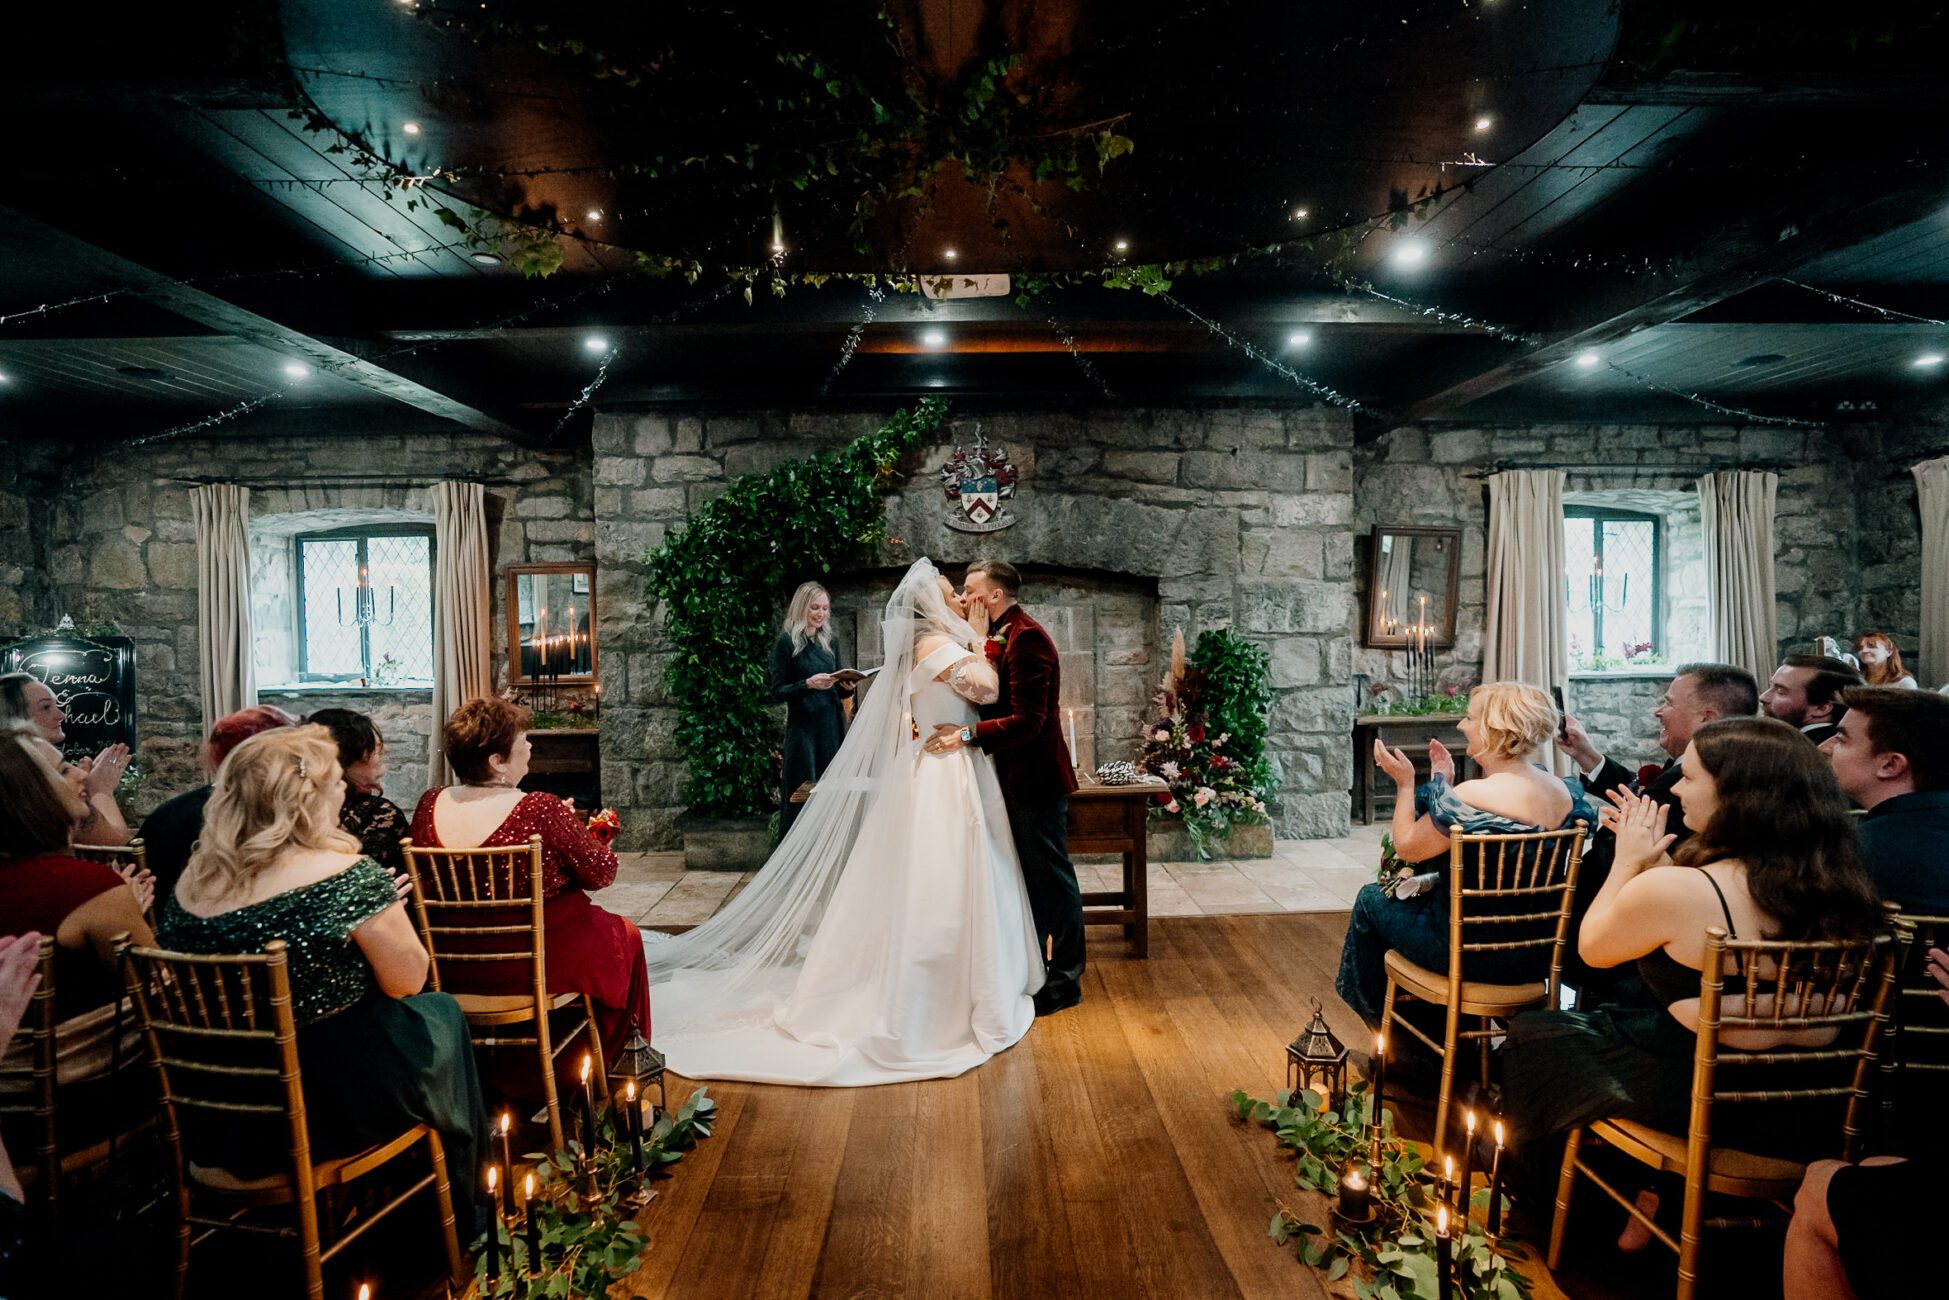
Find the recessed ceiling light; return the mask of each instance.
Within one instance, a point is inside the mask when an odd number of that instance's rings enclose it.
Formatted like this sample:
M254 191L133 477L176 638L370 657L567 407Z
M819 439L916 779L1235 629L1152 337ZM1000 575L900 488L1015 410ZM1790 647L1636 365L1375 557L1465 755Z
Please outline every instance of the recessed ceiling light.
M603 352L608 350L609 344L605 337L597 336L591 336L585 339L584 345L586 349L592 352Z
M303 379L310 374L309 368L301 363L293 362L286 364L283 368L285 374L294 379Z
M602 217L602 212L598 209L589 209L586 214L586 219L590 221L599 221Z
M1304 347L1310 345L1312 337L1309 331L1299 331L1291 335L1289 342L1292 347Z
M946 379L936 376L929 378L926 382L927 386L931 388L941 388L946 387Z
M1577 355L1575 359L1577 366L1588 369L1598 366L1602 360L1600 354L1594 351L1586 351Z
M0 373L0 384L8 383L11 382L8 376L4 373Z
M1490 129L1492 125L1492 119L1485 115L1477 118L1475 122L1475 130L1478 132L1486 131Z
M1931 368L1942 364L1945 359L1945 355L1941 353L1928 353L1917 357L1913 364L1916 368Z
M402 129L404 133L410 136L416 136L420 133L421 129L418 123L409 121L403 124Z
M1115 252L1124 252L1128 250L1129 246L1128 241L1124 240L1117 240L1114 245Z
M949 248L944 251L944 256L946 260L951 261L955 260L958 255L955 249Z
M1309 209L1304 207L1297 208L1293 215L1293 220L1305 220L1309 215Z
M1429 251L1426 243L1418 239L1410 238L1398 242L1393 251L1393 259L1398 265L1407 266L1417 265L1425 261Z
M476 252L470 255L472 260L479 264L491 266L500 264L501 259L498 255L488 252Z
M946 345L947 337L943 330L932 329L923 333L922 341L925 346L932 347L940 347Z

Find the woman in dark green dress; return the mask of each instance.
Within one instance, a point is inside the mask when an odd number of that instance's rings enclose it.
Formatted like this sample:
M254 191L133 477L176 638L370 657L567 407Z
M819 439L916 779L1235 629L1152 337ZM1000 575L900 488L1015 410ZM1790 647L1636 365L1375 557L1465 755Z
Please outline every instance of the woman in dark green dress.
M783 749L780 826L781 839L789 831L800 807L790 797L805 781L816 781L842 745L846 728L843 700L853 694L853 686L833 679L839 665L830 627L830 597L816 582L800 585L788 609L785 628L771 649L767 683L773 701L786 703L788 713Z
M200 842L174 892L158 903L157 941L167 949L204 954L260 952L272 939L286 942L313 1159L351 1155L423 1122L440 1135L456 1207L478 1202L483 1189L479 1163L488 1130L469 1033L459 1005L447 994L421 992L430 962L402 903L399 884L337 825L345 789L334 740L322 726L267 731L236 746L220 771L205 813ZM283 1168L285 1148L246 1124L195 1122L185 1114L191 1159L249 1179Z

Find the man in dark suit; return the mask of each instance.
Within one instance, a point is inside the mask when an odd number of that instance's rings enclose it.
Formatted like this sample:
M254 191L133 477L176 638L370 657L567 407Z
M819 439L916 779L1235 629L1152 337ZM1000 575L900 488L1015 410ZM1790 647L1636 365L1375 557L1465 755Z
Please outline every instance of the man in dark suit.
M999 561L979 561L968 568L964 590L972 608L979 604L989 615L987 653L1000 675L998 699L980 709L981 721L973 728L938 727L927 748L939 751L973 743L993 756L1037 931L1043 938L1047 982L1034 999L1038 1016L1078 1004L1085 952L1080 886L1067 852L1067 795L1077 788L1071 761L1059 724L1060 660L1052 639L1016 602L1021 579L1015 567Z
M1820 655L1792 655L1775 671L1759 702L1765 715L1794 725L1816 746L1822 745L1835 734L1847 707L1840 698L1842 691L1865 684L1860 673L1843 660Z
M1883 898L1916 915L1949 915L1949 750L1943 746L1949 731L1949 699L1931 692L1891 687L1857 687L1842 694L1846 710L1836 734L1822 745L1842 791L1868 811L1857 826L1868 867Z
M1682 775L1680 759L1698 727L1717 719L1753 716L1759 709L1759 690L1753 675L1733 665L1694 662L1679 667L1654 712L1660 746L1669 757L1654 778L1643 781L1597 749L1575 717L1566 715L1557 747L1578 766L1586 791L1601 798L1621 789L1630 789L1670 809L1665 829L1676 837L1673 848L1691 835L1682 818L1682 806L1673 788ZM1608 875L1616 846L1609 826L1613 808L1607 803L1599 805L1606 824L1590 844L1580 868L1566 980L1588 994L1611 991L1631 969L1600 970L1586 966L1575 953L1577 929Z

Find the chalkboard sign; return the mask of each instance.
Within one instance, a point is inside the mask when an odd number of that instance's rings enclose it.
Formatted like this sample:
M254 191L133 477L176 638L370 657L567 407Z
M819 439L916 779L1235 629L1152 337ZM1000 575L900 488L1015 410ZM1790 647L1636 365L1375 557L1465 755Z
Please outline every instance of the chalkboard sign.
M15 641L0 649L0 670L27 672L50 688L66 714L64 754L71 759L92 755L117 742L136 748L135 646L132 639L124 637L85 637L71 632Z

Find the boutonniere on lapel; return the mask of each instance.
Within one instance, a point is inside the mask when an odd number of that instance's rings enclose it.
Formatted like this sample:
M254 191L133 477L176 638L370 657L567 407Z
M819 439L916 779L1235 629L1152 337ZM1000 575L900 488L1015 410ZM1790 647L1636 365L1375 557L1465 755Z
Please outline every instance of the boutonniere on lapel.
M999 661L1003 658L1006 649L1008 634L1006 627L993 632L987 637L984 648L986 657L990 662Z

